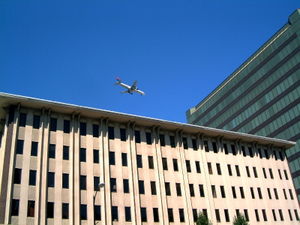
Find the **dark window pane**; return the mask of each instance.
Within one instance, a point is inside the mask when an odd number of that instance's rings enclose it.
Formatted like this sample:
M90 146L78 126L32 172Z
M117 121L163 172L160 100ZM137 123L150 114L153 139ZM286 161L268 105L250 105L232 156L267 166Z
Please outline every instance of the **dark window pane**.
M254 155L251 147L248 147L248 149L250 157L254 157Z
M33 185L34 187L36 184L36 171L34 170L30 170L29 177L29 185Z
M193 221L196 222L198 218L198 216L197 209L192 209L193 215Z
M24 140L17 140L16 153L17 154L23 154L24 142Z
M129 180L127 179L123 179L123 192L125 193L129 193Z
M232 194L234 199L237 198L236 193L235 187L233 185L232 188Z
M286 170L284 170L284 174L287 181L288 179L288 175Z
M137 160L137 166L138 168L142 168L143 167L142 160L142 155L138 155L136 156Z
M168 170L167 158L162 158L163 171L164 170Z
M141 131L135 130L135 142L137 143L141 143L141 139L140 132Z
M182 196L181 187L180 183L176 183L176 190L177 196Z
M99 125L93 124L93 137L99 137Z
M29 200L28 203L27 212L27 216L30 217L34 217L35 205L35 201Z
M291 189L289 189L289 192L291 200L295 199L294 198L293 194Z
M267 149L264 149L264 153L266 158L269 159L269 154Z
M85 136L86 136L86 123L81 122L80 125L80 135Z
M221 222L220 214L219 209L215 209L215 214L217 222Z
M222 198L226 198L225 190L224 186L220 186L221 196Z
M80 162L86 162L86 149L84 148L80 148Z
M153 208L153 214L154 222L159 222L159 217L158 208Z
M122 128L120 128L120 137L121 141L126 141L126 129Z
M245 198L244 191L243 187L240 187L240 194L242 199L244 199Z
M122 158L122 166L128 166L127 155L127 153L123 153L121 154Z
M33 128L35 129L39 129L40 127L40 116L36 115L34 115L33 118Z
M229 212L226 208L224 211L225 217L226 222L230 222L230 219Z
M94 176L94 191L99 191L100 189L99 185L100 183L100 177L96 176Z
M55 158L56 145L54 144L50 144L49 147L48 157L51 158Z
M222 175L221 167L219 163L216 164L217 169L217 173L218 175Z
M168 218L169 222L174 222L173 209L169 208L168 209Z
M246 221L249 221L248 210L246 209L244 209L244 214Z
M273 169L269 168L269 172L271 180L272 179L274 179L272 170Z
M54 203L52 202L48 202L47 205L47 218L54 218Z
M213 149L214 153L218 153L218 150L216 142L212 142Z
M267 177L265 168L262 168L264 177L266 180Z
M200 183L199 188L200 197L205 197L204 188L202 184L201 185Z
M229 176L233 176L232 175L231 165L229 164L227 165L228 171Z
M148 163L149 169L154 169L153 156L148 156Z
M200 162L199 161L195 161L196 171L197 173L201 173Z
M196 150L194 151L198 150L197 142L196 139L192 139L192 142L193 150Z
M280 220L283 221L284 221L284 219L283 214L281 209L277 210L279 211Z
M69 160L69 146L63 146L63 160Z
M160 140L160 144L161 146L165 146L165 135L161 134L159 136Z
M146 132L146 143L148 144L152 144L152 140L151 133L150 132Z
M267 220L266 210L264 208L262 211L264 221L268 221Z
M215 185L211 185L211 189L213 198L217 198L217 195Z
M248 166L246 166L246 172L248 177L250 177L250 171Z
M183 137L182 140L183 145L184 149L188 149L188 147L187 138Z
M186 166L187 172L191 172L191 168L190 161L188 160L186 160Z
M116 178L110 178L110 188L111 192L117 192L117 187L116 184L117 186L116 182Z
M232 154L235 155L237 154L236 150L235 145L231 145Z
M93 162L95 163L99 163L99 150L95 149L93 149Z
M38 150L38 142L32 142L31 149L31 156L37 156Z
M204 144L204 148L206 152L209 152L208 140L207 142L205 139Z
M125 207L125 221L127 222L131 222L131 211L130 207Z
M236 172L237 176L240 176L239 166L237 165L235 165Z
M65 188L69 188L69 174L63 173L62 180L62 187Z
M114 139L114 127L108 127L108 135L109 139Z
M165 182L165 191L167 196L170 196L171 194L170 183L169 182Z
M69 219L69 204L67 203L62 203L62 219Z
M109 152L109 164L111 165L115 165L115 152Z
M170 136L170 144L172 148L175 148L176 147L175 138L174 136Z
M194 188L193 184L189 184L190 196L193 197L195 196L194 189Z
M111 211L112 217L112 221L118 221L118 207L116 206L112 206Z
M54 187L55 185L55 173L53 172L48 172L48 187Z
M143 222L147 222L147 213L146 208L143 208L142 206L141 211L141 221Z
M21 184L21 176L22 170L18 168L15 168L14 171L14 184Z
M81 204L80 207L80 219L83 220L87 220L87 205L83 204Z
M213 174L213 172L212 167L210 162L207 163L208 169L209 174Z
M19 214L19 200L13 199L12 200L11 215L12 216L18 216Z
M94 219L97 220L101 220L101 206L99 205L94 205Z
M141 194L145 194L144 183L144 181L140 180L138 181L139 189L139 193Z
M179 210L179 214L180 222L185 222L184 209L180 208Z
M228 154L228 149L227 144L223 144L223 146L225 154Z
M259 222L260 220L259 216L258 211L256 208L255 211L256 221Z
M86 176L82 175L80 177L80 189L82 190L86 190Z
M57 119L55 118L50 118L50 131L56 131L57 129Z
M27 115L24 113L20 113L19 122L19 126L21 127L25 127L26 125L26 119Z
M64 125L63 130L64 128L64 133L70 133L70 120L64 120Z
M157 193L156 189L156 185L155 181L151 181L150 183L151 185L151 193L152 195L156 195Z

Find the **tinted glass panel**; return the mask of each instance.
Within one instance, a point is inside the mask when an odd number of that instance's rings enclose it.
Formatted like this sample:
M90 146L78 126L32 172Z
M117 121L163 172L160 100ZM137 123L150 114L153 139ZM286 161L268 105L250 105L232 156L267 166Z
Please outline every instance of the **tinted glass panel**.
M33 128L35 129L39 129L40 125L40 116L36 115L34 115L33 118Z
M70 121L68 120L64 120L64 125L63 130L64 128L64 133L70 133Z
M38 150L38 142L32 142L31 149L31 156L37 156Z

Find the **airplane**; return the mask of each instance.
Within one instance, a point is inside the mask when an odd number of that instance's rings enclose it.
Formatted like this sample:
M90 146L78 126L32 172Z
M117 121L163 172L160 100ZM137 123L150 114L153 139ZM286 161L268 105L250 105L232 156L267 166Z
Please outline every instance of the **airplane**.
M145 93L137 88L137 81L134 81L134 82L131 86L121 82L121 80L118 76L116 79L117 82L115 84L123 87L127 89L127 90L120 92L123 93L128 93L132 95L134 91L135 92L136 92L142 95L145 95Z

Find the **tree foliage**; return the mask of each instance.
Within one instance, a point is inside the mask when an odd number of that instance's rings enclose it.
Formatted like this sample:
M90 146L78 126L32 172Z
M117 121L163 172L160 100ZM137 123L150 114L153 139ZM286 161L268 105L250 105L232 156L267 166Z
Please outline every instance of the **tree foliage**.
M198 216L196 223L196 225L212 225L212 224L205 214L204 214L201 212Z
M240 214L238 214L238 215L234 217L233 225L249 225L249 224L246 220L244 216Z

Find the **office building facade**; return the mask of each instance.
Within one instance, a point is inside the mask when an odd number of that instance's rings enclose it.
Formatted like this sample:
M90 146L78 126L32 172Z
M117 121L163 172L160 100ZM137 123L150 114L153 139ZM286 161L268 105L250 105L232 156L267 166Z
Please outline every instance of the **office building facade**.
M187 111L187 119L189 123L246 133L278 138L297 142L296 146L286 151L294 183L299 200L300 198L300 90L300 11L299 9L290 15L287 23L246 61L201 102L196 106Z
M243 214L251 224L298 224L299 216L299 208L284 151L293 146L294 142L228 131L143 117L31 98L0 93L1 138L0 153L0 224L70 224L74 225L85 224L194 224L199 212L203 212L216 224L232 224L233 217L239 213Z

